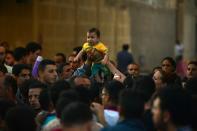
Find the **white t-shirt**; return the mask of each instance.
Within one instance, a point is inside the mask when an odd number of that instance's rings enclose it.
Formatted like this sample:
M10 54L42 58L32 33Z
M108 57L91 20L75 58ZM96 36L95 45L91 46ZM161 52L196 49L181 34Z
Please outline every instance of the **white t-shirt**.
M120 112L116 111L105 109L104 112L104 116L106 121L109 126L113 126L116 125L119 119L119 113Z
M184 49L182 44L178 44L180 45L176 44L175 47L175 51L174 49L175 53L175 57L180 56L184 55L183 54L183 49Z

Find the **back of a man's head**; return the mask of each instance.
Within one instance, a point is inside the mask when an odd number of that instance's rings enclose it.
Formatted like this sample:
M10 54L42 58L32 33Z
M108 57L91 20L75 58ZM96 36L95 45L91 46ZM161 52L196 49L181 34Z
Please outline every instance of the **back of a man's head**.
M13 53L14 57L16 61L19 61L24 58L27 54L27 50L23 47L19 47L15 48L15 49Z
M0 123L5 120L5 116L9 109L15 106L15 103L11 101L4 98L0 98Z
M123 44L122 49L124 50L128 50L129 49L129 45L127 44Z
M109 96L109 98L110 102L116 105L118 104L118 98L120 93L123 88L124 90L124 86L121 82L114 80L111 81L106 84L104 88L106 92Z
M89 106L83 103L76 102L72 102L74 103L70 103L68 106L67 105L64 109L62 113L61 122L63 126L63 129L69 128L73 128L77 127L78 128L82 128L86 125L89 125L91 127L92 120L93 116L92 118L92 112Z
M3 80L3 83L2 87L3 85L3 90L5 97L7 97L7 93L9 92L13 94L11 95L14 95L14 97L17 92L17 83L15 79L11 76L5 76Z
M121 114L124 119L139 119L141 118L144 111L144 100L142 94L139 92L131 90L133 89L127 88L123 90L120 94L119 100L120 112L120 116Z
M33 53L37 51L38 50L42 50L42 48L40 44L36 42L29 42L28 44L27 42L26 49L29 54L30 52Z
M8 128L8 131L36 131L37 126L36 128L35 116L34 112L28 107L22 106L18 106L20 107L15 107L11 109L7 112L5 120L7 128Z
M50 89L49 89L52 101L55 106L56 104L56 103L61 93L62 92L67 90L70 89L70 85L67 81L63 80L58 80L60 81L56 81Z
M139 78L135 79L135 84L133 85L133 89L137 91L142 93L144 98L145 102L148 102L151 98L153 94L155 91L155 84L153 80L150 76L140 76L142 77L137 77Z

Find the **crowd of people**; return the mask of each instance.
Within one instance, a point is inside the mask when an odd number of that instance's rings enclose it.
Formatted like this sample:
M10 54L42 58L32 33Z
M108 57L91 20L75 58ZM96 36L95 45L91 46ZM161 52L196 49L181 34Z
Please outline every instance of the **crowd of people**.
M123 45L123 50L117 54L117 64L109 59L110 55L106 46L100 40L100 31L94 27L87 32L87 42L80 47L74 48L72 53L67 57L61 52L55 54L53 59L45 59L43 58L38 60L42 55L42 48L40 44L35 42L27 43L26 47L17 47L12 51L3 43L0 44L0 131L101 131L188 131L196 130L197 112L197 61L190 61L187 65L185 77L180 77L176 72L176 61L171 57L165 57L155 67L150 74L141 76L140 65L135 62L132 55L128 51L129 46L127 44ZM33 75L33 71L37 73L37 75Z

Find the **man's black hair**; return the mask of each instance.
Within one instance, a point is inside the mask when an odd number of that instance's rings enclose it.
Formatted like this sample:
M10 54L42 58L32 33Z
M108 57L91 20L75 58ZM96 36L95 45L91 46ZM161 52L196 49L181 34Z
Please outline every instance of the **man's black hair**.
M104 88L106 91L106 92L109 96L110 101L117 105L118 103L118 99L120 92L124 87L124 86L121 82L114 80L113 80L109 82L104 86Z
M78 94L80 102L82 102L88 105L90 105L92 101L91 93L90 89L87 89L89 88L82 86L84 85L81 85L73 87L75 88L75 89Z
M6 54L12 54L10 55L14 56L13 51L9 50L6 50Z
M35 80L32 84L29 85L29 89L39 88L44 89L48 88L46 87L48 86L43 83L39 81Z
M5 91L9 89L10 87L12 89L14 96L17 92L17 81L11 76L5 76L3 83L3 86Z
M83 103L76 102L72 102L74 103L70 103L68 106L67 105L64 109L62 113L61 122L64 125L62 126L68 127L72 127L76 125L82 125L88 122L92 121L92 120L93 117L92 112L89 106Z
M31 69L28 65L24 64L17 64L13 66L12 73L13 74L16 76L20 76L19 75L23 69L26 69L31 71Z
M48 110L52 103L52 101L50 93L48 89L45 89L41 91L39 96L39 100L40 106L42 110L48 111Z
M127 44L123 44L122 49L124 50L128 50L129 49L129 45Z
M24 106L17 106L19 107L15 107L11 109L7 112L5 120L7 127L9 131L36 131L37 126L36 125L35 118L35 114L33 110L28 107Z
M147 102L150 100L152 96L155 91L155 84L153 80L150 76L141 76L136 79L135 80L135 84L133 86L133 90L135 90L142 93L143 97L146 103Z
M56 53L56 56L61 56L63 59L63 63L67 62L66 61L66 56L62 53Z
M74 52L75 50L77 54L81 51L82 47L83 46L76 46L78 47L74 47L73 50Z
M49 88L51 97L54 107L55 106L58 99L60 95L60 93L66 90L70 89L70 85L67 81L63 80L58 80L60 81L56 81L50 89Z
M121 109L121 110L120 114L126 119L139 119L141 118L144 111L144 101L143 97L141 93L137 91L133 91L131 88L127 88L123 90L120 94L119 101L119 105Z
M56 65L55 62L49 59L45 59L41 61L38 67L39 71L44 71L47 65Z
M61 117L62 113L62 112L64 108L65 107L69 104L73 102L77 102L79 99L78 95L76 91L72 89L68 89L70 90L67 90L61 93L58 100L56 104L56 109L55 107L56 111L56 115L59 119Z
M36 42L29 42L28 44L27 42L26 49L28 53L32 52L33 53L37 51L38 50L42 50L42 48L40 44Z
M13 52L14 57L16 61L19 61L20 60L27 55L27 51L26 48L22 47L19 47L15 48L15 50Z
M57 68L57 72L58 74L62 74L64 69L64 66L71 65L68 63L62 63L64 64L60 64Z
M5 120L5 116L8 110L16 105L15 104L13 101L8 100L4 98L0 98L0 121L3 120L4 121Z

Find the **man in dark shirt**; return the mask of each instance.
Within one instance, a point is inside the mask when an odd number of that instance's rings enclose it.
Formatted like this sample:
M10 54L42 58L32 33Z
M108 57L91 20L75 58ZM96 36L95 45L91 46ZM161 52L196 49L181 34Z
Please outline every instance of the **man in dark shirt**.
M127 70L127 66L132 63L134 62L134 60L132 54L128 52L129 46L128 44L124 44L122 47L122 51L120 51L117 55L117 65L119 70L123 73L125 73Z

